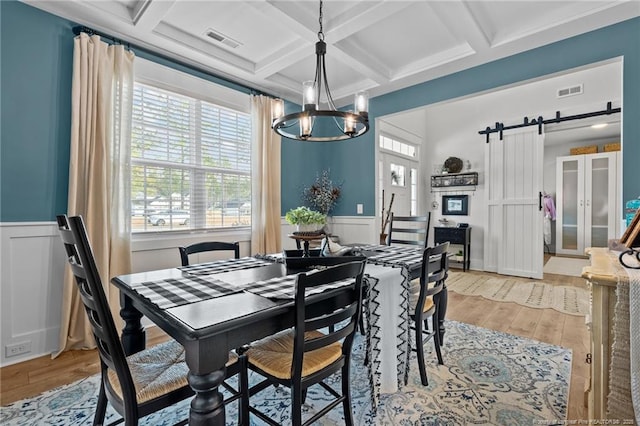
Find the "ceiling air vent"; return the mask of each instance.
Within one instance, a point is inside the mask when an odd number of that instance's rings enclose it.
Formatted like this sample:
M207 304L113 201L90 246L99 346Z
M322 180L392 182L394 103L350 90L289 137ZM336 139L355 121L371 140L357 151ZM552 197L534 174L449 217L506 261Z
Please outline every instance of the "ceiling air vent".
M206 36L214 40L227 46L233 48L237 48L243 44L219 32L209 28L206 32Z
M583 92L583 84L579 84L571 87L566 88L558 89L557 93L557 97L560 98L576 95L582 94Z

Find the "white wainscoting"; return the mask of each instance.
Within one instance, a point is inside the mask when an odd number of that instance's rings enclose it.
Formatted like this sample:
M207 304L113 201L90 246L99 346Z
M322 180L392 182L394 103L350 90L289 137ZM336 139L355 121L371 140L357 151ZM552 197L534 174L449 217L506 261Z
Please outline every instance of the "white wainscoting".
M61 320L62 286L66 259L55 222L30 223L0 223L0 323L0 366L5 366L52 353L57 351ZM205 240L240 241L242 257L250 255L250 234L248 230L229 230L212 233L173 234L161 235L156 234L134 235L132 243L132 272L175 267L181 265L177 247ZM339 236L341 243L376 243L377 233L375 217L354 216L350 217L335 217L331 219L332 233ZM295 248L295 241L287 236L295 230L282 219L282 235L283 247L289 249ZM6 358L6 346L29 344L31 351ZM203 254L194 261L206 261L225 256L220 254Z
M378 242L378 235L376 225L376 218L369 216L342 216L338 217L333 217L329 219L330 234L339 237L340 244L351 244L356 243L373 244ZM295 231L295 226L289 225L283 218L282 223L282 241L283 249L296 249L295 240L287 236Z
M0 366L4 366L50 353L57 350L61 318L62 287L65 259L64 250L58 234L57 225L51 222L26 223L0 223L0 245L1 257L0 288L1 326L0 347L1 353ZM7 358L7 346L26 345L30 351Z

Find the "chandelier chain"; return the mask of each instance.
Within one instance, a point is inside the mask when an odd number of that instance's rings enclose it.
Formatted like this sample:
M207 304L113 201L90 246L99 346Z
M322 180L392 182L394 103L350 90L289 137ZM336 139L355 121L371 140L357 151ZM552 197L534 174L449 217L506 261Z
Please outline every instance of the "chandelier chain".
M319 5L319 29L318 36L319 40L324 41L323 24L323 10L322 12L323 6L323 2L324 1L320 0Z
M321 142L340 141L358 137L369 131L368 108L368 95L366 91L356 92L354 102L354 111L337 110L327 79L325 56L327 49L323 25L323 0L319 0L319 30L317 34L319 41L315 43L316 65L314 80L303 82L302 111L296 113L284 114L283 101L279 101L279 107L274 114L271 127L276 133L287 138L303 141ZM296 124L300 125L298 134L292 133L287 130ZM328 124L332 121L336 127L322 125L314 126L317 121ZM312 134L315 128L321 127L320 134ZM323 108L323 94L325 98L327 108Z

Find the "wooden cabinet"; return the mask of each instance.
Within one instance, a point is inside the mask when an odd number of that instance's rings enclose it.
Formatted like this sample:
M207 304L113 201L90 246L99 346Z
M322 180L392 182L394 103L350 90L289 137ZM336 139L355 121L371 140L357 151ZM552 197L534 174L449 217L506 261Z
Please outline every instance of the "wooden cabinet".
M462 260L463 272L470 268L470 238L471 228L469 227L464 228L454 227L434 227L434 244L439 244L447 241L451 244L463 246L463 256Z
M619 199L617 195L619 191L619 153L615 152L558 157L556 161L556 254L583 255L586 247L607 247L608 240L617 237Z

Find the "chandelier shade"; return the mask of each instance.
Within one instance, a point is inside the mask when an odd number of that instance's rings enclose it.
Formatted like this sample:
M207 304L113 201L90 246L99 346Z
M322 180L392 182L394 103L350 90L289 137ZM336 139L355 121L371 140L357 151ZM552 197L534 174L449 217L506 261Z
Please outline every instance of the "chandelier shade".
M302 111L284 115L284 104L281 99L277 99L273 111L272 129L283 137L303 141L314 141L323 142L348 140L362 135L369 130L368 111L368 94L365 90L357 92L354 97L353 110L347 111L338 110L334 103L328 83L325 63L326 45L324 41L322 8L324 3L320 0L320 4L318 41L315 45L316 65L314 80L302 82Z

